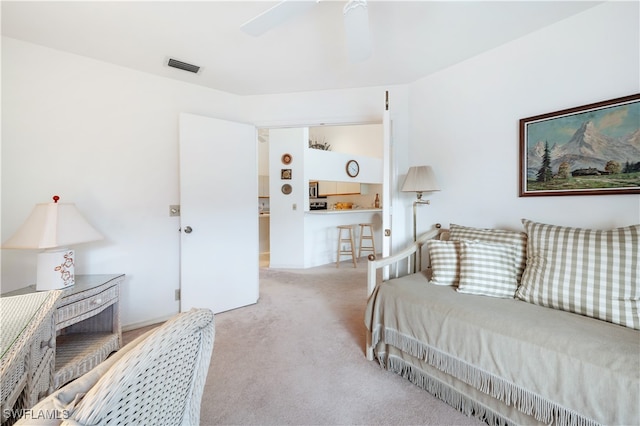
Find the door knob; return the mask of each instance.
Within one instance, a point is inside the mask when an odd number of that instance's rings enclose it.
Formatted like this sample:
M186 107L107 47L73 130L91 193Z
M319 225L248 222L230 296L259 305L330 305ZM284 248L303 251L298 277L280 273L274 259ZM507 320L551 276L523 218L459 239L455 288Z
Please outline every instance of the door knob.
M192 228L190 226L186 226L184 230L185 233L190 234L192 232Z

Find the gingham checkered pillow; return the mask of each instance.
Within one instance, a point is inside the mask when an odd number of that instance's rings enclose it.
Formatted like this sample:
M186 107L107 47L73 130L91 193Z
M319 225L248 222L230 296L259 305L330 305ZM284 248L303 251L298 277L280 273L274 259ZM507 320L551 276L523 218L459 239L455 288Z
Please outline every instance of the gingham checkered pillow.
M521 277L525 268L526 264L527 234L523 232L495 229L487 229L468 227L455 224L450 224L450 240L476 240L487 243L513 245L515 250L514 262L516 269L516 278L518 283L520 283Z
M527 267L516 295L521 300L540 305L568 311L636 329L640 329L640 224L606 231L566 227L542 224L523 219L522 221L528 234L528 254Z
M430 283L438 285L453 286L458 285L459 277L459 259L458 248L459 242L455 241L428 240L426 244L428 249L429 256L432 274Z
M460 280L457 292L503 298L514 298L517 287L515 259L516 251L514 245L485 243L478 241L460 241Z

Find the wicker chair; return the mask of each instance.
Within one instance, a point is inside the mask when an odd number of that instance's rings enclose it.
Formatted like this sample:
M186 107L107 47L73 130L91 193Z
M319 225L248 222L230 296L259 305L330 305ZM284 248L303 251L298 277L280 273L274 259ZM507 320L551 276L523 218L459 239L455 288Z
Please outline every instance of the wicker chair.
M162 325L137 338L94 369L50 395L39 403L20 420L17 424L58 425L195 425L199 424L201 400L212 352L215 332L213 313L207 309L194 309L177 315Z

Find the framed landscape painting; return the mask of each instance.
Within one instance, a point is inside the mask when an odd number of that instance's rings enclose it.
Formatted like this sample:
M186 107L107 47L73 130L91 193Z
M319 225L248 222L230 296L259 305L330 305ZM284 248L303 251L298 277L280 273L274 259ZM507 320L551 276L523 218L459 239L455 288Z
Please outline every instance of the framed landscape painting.
M588 195L607 194L640 194L640 94L624 97L522 119L520 121L520 196Z

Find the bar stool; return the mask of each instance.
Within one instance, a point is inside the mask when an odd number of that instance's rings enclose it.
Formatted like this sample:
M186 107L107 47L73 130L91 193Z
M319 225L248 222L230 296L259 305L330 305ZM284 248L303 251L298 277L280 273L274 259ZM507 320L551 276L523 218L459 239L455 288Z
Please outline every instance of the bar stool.
M355 246L353 234L353 229L352 225L341 225L336 227L339 232L338 237L337 258L336 267L339 267L341 255L350 255L352 259L354 267L357 268L355 250ZM343 242L345 244L349 244L349 249L342 249ZM346 235L344 237L342 232L345 231Z
M374 256L376 255L375 242L374 240L373 225L372 223L359 223L360 230L359 243L358 256L359 259L362 255L362 251L370 251ZM362 242L366 240L370 240L370 245L364 246ZM368 229L368 235L365 235L365 229Z

